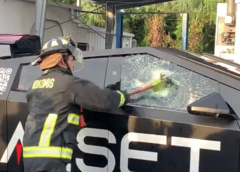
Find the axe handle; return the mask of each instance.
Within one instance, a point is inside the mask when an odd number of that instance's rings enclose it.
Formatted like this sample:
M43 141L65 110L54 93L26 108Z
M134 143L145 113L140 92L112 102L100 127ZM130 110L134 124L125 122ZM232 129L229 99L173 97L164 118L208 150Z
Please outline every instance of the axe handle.
M132 91L129 93L128 94L129 96L144 92L148 90L153 88L153 85L151 84L146 86L145 86L141 88L135 89L137 90Z

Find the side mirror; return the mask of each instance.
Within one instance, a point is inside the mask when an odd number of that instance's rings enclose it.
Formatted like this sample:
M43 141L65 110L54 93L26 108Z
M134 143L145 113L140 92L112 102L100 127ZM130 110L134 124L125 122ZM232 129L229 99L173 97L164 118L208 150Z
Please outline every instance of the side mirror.
M236 114L229 105L223 98L220 93L213 93L213 94L206 96L188 105L187 109L189 114L203 116L210 116L216 118L232 119L233 120L238 119L238 117Z

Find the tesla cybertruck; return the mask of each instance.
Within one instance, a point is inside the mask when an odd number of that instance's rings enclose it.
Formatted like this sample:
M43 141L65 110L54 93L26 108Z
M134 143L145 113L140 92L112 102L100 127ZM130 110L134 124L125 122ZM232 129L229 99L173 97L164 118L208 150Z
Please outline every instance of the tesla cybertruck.
M67 165L67 171L78 172L179 172L239 172L239 160L240 130L239 126L240 102L240 65L209 55L202 57L178 50L172 49L142 47L138 48L115 49L84 52L84 69L74 74L79 77L90 80L102 88L111 84L120 83L121 89L129 92L146 85L162 74L170 78L174 84L168 84L157 92L151 90L131 96L131 101L128 105L110 112L101 112L82 110L86 124L85 128L80 126L76 139L78 143L75 148L72 163ZM13 54L12 58L0 58L0 104L1 108L0 115L1 136L0 143L0 172L23 172L22 157L22 140L24 132L24 125L29 112L25 97L26 92L36 78L41 75L40 67L28 65L37 57L31 56L16 58Z

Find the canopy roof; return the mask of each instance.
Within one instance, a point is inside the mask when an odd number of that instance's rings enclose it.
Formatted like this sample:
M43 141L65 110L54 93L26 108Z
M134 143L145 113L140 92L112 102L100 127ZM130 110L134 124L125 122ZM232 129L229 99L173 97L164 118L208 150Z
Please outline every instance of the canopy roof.
M174 1L172 0L110 0L112 1L106 0L92 0L96 3L101 4L106 4L107 2L112 3L116 3L117 10L119 9L123 9L137 7L143 6L147 5L156 4L160 3Z

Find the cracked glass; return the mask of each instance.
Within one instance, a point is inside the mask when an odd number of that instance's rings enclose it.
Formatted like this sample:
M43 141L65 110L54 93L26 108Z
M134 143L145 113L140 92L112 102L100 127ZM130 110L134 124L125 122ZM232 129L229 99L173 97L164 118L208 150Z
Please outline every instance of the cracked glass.
M158 107L162 108L178 110L186 111L189 104L214 92L218 92L218 83L208 78L179 66L159 58L157 58L147 54L143 54L139 55L134 55L125 57L122 59L121 72L121 90L126 90L124 91L130 92L136 89L150 84L151 82L160 77L160 74L164 74L165 76L164 82L166 86L159 88L156 92L151 89L143 93L131 96L134 102L129 103L145 106Z

